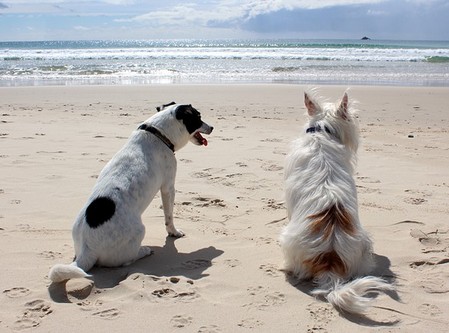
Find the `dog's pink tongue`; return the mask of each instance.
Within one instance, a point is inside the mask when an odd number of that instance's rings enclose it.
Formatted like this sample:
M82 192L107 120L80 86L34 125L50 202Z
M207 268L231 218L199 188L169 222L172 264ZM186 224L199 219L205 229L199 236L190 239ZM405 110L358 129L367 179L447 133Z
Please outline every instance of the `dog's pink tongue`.
M202 138L202 144L205 146L209 145L208 144L207 138L206 140L203 136Z

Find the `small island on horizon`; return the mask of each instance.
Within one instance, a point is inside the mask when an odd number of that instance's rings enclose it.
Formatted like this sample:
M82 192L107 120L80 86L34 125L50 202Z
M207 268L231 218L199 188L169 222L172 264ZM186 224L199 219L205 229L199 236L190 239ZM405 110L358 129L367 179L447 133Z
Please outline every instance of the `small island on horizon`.
M370 40L372 39L366 36L365 36L360 39L362 40Z

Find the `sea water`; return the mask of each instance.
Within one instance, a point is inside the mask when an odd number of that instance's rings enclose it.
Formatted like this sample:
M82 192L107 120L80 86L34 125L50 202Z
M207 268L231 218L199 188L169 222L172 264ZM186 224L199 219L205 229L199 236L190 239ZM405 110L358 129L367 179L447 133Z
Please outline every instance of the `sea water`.
M369 40L183 40L67 41L0 42L0 86L71 85L179 84L192 83L204 84L225 83L287 83L310 84L432 86L449 86L449 41L391 41Z

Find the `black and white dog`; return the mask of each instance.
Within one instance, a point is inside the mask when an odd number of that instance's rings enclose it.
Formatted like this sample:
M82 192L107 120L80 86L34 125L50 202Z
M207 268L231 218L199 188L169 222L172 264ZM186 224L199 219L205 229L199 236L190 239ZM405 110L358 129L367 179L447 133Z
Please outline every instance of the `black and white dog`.
M74 223L72 232L76 256L74 262L69 265L57 264L49 271L49 278L54 282L61 282L72 278L90 276L86 273L95 265L111 267L127 265L152 253L150 247L140 246L145 234L145 227L140 217L160 189L162 199L166 229L170 236L181 237L185 234L175 227L173 221L173 211L175 192L175 180L177 164L174 152L180 149L190 141L197 145L207 145L207 141L201 134L210 134L213 128L201 120L200 113L190 105L180 105L173 102L156 109L160 111L148 119L133 132L125 145L107 164L101 172L90 197Z

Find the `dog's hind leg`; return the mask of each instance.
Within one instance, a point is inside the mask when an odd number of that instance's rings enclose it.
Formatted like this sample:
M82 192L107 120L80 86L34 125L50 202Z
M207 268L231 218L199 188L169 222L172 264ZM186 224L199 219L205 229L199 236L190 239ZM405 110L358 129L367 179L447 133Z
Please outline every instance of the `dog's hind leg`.
M153 250L148 246L141 246L137 255L136 261L137 260L141 259L145 257L153 254Z
M84 243L79 254L76 254L76 258L72 264L73 265L87 272L96 264L98 258L97 257L94 252L92 252Z
M167 232L170 236L177 237L181 237L185 234L180 230L175 228L173 220L173 209L174 205L175 191L174 184L169 184L171 185L161 187L161 194L162 200L165 219L165 224Z
M147 256L149 256L153 254L153 250L148 246L141 246L139 249L139 250L136 257L131 260L124 263L123 266L128 266L132 264L136 261L141 259Z

